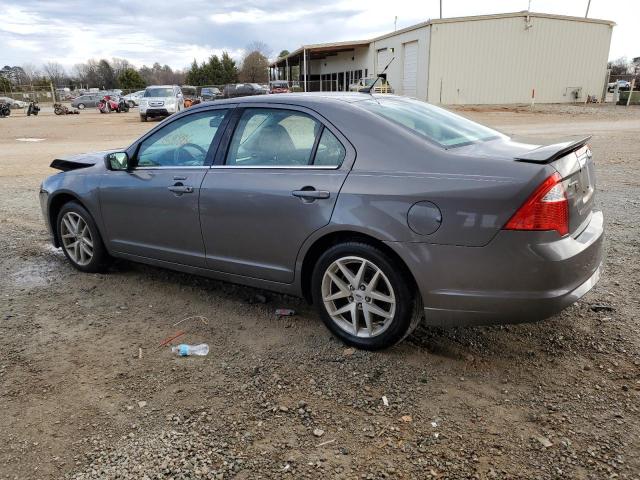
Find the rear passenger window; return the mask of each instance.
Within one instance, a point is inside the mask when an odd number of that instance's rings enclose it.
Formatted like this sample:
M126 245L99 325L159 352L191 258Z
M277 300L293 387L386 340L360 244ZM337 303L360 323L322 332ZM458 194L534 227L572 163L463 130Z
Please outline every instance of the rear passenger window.
M322 125L307 114L301 112L281 109L246 109L242 115L235 130L228 153L226 161L227 165L240 167L247 166L281 167L310 165L315 140L321 129Z
M323 166L340 166L346 154L345 148L330 130L324 128L320 139L318 145L317 151L315 156L314 165Z

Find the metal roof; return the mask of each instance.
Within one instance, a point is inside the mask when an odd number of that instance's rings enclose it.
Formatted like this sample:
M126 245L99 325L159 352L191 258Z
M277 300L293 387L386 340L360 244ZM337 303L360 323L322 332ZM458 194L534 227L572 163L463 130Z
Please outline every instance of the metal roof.
M369 46L373 42L391 37L400 34L425 27L430 25L498 19L519 17L544 18L577 22L604 24L608 25L612 27L616 25L615 22L608 20L551 14L532 12L524 11L495 14L447 18L437 19L432 19L392 32L378 36L368 40L346 41L303 45L288 55L280 58L270 63L270 66L276 66L290 58L295 59L305 51L320 53L325 52L334 52L350 50L359 47Z

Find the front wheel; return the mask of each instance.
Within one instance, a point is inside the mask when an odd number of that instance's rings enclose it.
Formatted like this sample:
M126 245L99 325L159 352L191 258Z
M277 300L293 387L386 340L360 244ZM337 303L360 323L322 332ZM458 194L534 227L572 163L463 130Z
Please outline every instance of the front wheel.
M140 121L143 122L147 122L147 116L145 115L140 115Z
M368 244L356 242L348 242L331 247L320 257L314 269L312 280L312 292L313 300L326 326L345 343L365 350L377 350L387 348L401 341L416 328L422 316L422 307L412 281L401 265L382 251Z
M108 259L108 255L94 220L86 209L76 202L69 202L62 207L57 218L57 231L62 249L65 255L74 268L84 272L97 272L103 269Z

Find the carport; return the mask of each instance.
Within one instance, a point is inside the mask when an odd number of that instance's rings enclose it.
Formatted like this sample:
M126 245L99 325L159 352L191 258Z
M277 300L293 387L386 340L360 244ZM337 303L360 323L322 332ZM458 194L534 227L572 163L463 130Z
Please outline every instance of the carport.
M339 42L323 44L304 45L288 55L280 58L269 65L269 80L285 80L294 86L299 86L302 91L327 91L348 90L348 85L368 73L367 69L357 67L356 57L367 57L370 41L361 41ZM326 60L331 57L340 57L344 58L353 63L340 65L340 71L325 72L323 68L327 66Z

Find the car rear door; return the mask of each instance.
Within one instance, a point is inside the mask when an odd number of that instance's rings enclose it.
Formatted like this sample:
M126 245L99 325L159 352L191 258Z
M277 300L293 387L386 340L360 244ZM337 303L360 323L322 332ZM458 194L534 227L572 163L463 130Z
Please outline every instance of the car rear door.
M217 271L283 283L292 283L294 276L294 266L300 246L313 232L329 223L338 194L355 158L355 150L343 135L316 113L302 107L257 103L238 108L222 143L214 164L205 176L200 192L200 217L208 267Z
M204 246L201 233L198 208L200 185L212 162L213 156L225 127L231 106L227 105L183 115L153 131L141 139L130 154L136 167L129 171L108 171L100 182L100 201L107 241L111 250L120 253L187 265L205 267Z

